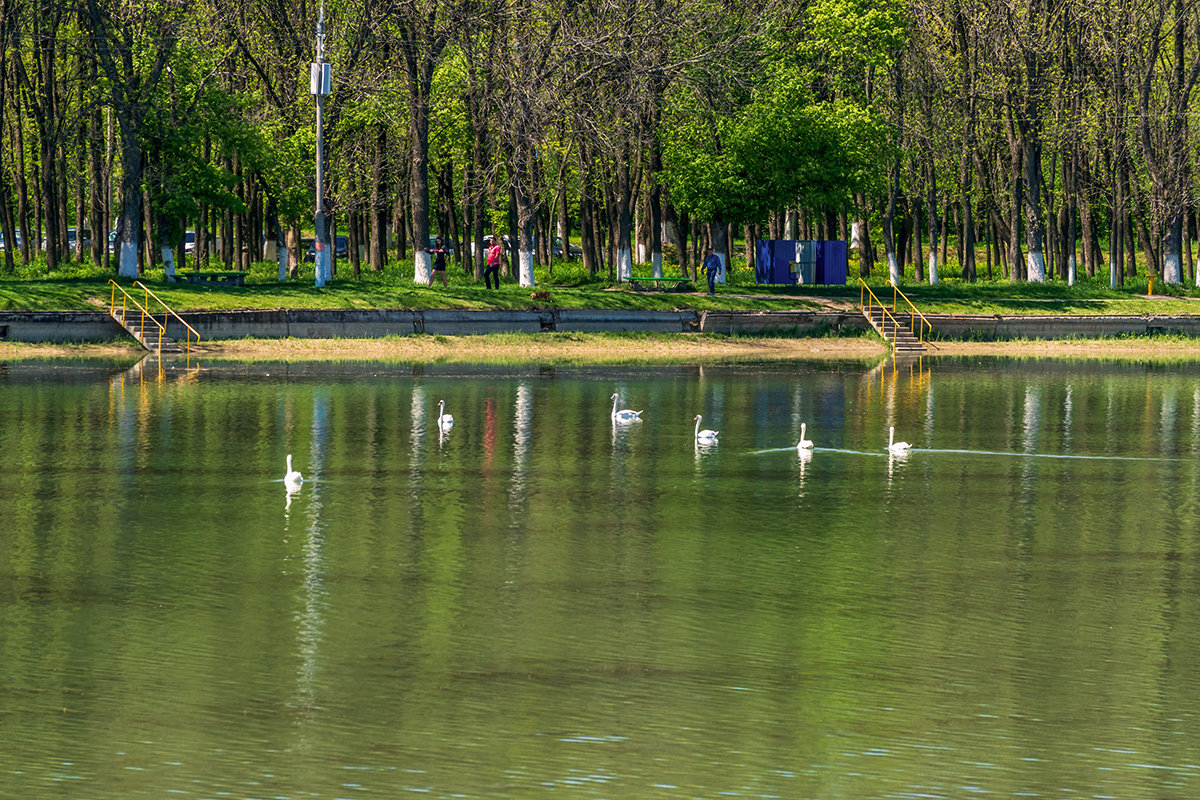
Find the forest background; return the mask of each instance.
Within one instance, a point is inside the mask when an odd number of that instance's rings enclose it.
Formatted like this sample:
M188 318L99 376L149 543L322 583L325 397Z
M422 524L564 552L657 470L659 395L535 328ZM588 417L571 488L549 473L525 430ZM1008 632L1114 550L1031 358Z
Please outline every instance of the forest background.
M935 283L950 246L964 282L990 277L1033 282L1106 274L1115 288L1140 268L1170 284L1200 281L1195 264L1199 143L1191 104L1200 72L1200 2L1188 0L409 0L381 4L372 0L141 0L0 0L0 230L6 243L0 266L8 274L34 263L53 276L67 262L87 262L132 278L160 261L166 246L180 265L245 269L283 246L293 276L304 256L303 238L314 212L315 106L308 79L322 13L324 59L333 65L333 88L324 105L325 213L348 242L347 258L355 276L399 259L425 284L431 265L428 238L440 235L479 280L485 235L512 234L515 277L531 286L534 266L553 263L555 242L577 241L586 274L619 279L643 264L660 276L664 255L694 277L704 246L727 255L739 236L751 263L758 238L850 239L859 273Z

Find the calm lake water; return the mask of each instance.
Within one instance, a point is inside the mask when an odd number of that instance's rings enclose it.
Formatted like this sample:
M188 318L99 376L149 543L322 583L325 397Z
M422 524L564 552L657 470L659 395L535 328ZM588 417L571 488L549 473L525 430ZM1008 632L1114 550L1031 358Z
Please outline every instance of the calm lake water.
M0 365L0 796L7 798L394 798L398 797L745 798L1183 798L1200 796L1200 366L966 359L896 369L855 363L676 368L261 365L132 372L98 362ZM609 416L613 391L645 421L614 429ZM916 449L901 460L884 455L889 424ZM695 447L693 415L721 433L717 447ZM290 496L282 480L288 452L307 481ZM802 459L794 447L804 422L817 451ZM435 425L439 399L457 422L446 436Z

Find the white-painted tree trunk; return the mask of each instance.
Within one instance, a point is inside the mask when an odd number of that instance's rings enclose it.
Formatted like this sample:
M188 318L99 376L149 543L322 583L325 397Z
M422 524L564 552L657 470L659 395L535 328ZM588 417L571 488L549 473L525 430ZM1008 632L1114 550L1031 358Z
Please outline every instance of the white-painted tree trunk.
M119 263L119 276L134 279L138 278L137 265L137 247L136 243L123 239L120 244Z
M1170 284L1178 284L1182 283L1182 262L1181 253L1177 251L1173 252L1168 251L1164 253L1163 263L1162 282Z
M277 257L278 255L278 280L283 283L287 278L287 271L289 256L289 248L285 247L278 247Z
M533 287L535 284L534 269L534 255L532 250L522 250L519 254L519 285L523 287Z
M1040 251L1030 251L1027 255L1028 282L1045 283L1045 267L1044 254Z
M720 260L721 266L717 276L717 283L722 284L726 284L726 279L728 266L726 254L722 253L717 253L718 259Z
M627 249L618 249L617 254L617 272L619 281L628 281L632 274L632 252Z
M649 261L648 248L646 244L639 241L637 245L638 258L637 263L645 263Z
M862 223L856 221L851 224L851 233L849 246L852 250L857 248L861 252L865 247L864 227Z
M331 277L331 254L327 248L316 251L314 260L315 268L315 286L318 288L324 287Z
M420 285L427 285L430 279L431 271L432 256L422 247L418 243L414 245L414 282Z
M900 281L900 272L898 264L898 260L895 252L891 252L887 254L889 273L889 279L891 283L897 285Z
M1068 286L1074 286L1076 281L1076 259L1074 255L1071 255L1068 259Z
M168 246L163 246L161 250L164 266L165 275L172 280L176 274L174 254L174 249Z
M656 278L663 278L662 256L662 252L655 252L652 257L652 276Z
M931 245L928 255L928 271L929 285L938 285L937 263L938 261L935 249L935 245Z

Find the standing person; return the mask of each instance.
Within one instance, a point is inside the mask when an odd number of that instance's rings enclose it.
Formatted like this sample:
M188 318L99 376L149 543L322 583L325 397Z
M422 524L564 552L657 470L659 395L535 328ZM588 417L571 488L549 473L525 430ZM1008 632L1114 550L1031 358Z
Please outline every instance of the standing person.
M716 255L711 247L706 249L701 271L707 274L707 278L709 290L708 293L711 296L715 294L715 290L716 280L721 271L721 259Z
M426 251L434 256L434 261L430 275L429 286L432 287L436 276L440 272L443 282L444 287L448 286L446 274L446 264L445 257L446 253L441 237L435 238L435 246L431 249L427 248Z
M488 289L499 288L500 284L500 268L505 257L504 250L504 245L501 237L494 235L487 251L487 263L484 272L485 283ZM491 286L493 275L495 280L495 287Z

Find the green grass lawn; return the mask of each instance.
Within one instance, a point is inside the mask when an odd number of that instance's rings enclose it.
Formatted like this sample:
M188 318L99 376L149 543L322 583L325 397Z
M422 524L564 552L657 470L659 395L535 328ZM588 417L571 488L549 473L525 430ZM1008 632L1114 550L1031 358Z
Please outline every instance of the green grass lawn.
M668 310L672 309L797 310L822 308L832 300L857 304L861 292L854 276L846 286L762 286L754 284L754 273L735 257L729 283L719 288L716 297L708 297L702 283L688 293L631 291L626 284L612 285L606 275L588 276L579 262L556 263L553 276L543 267L535 270L536 289L550 292L548 297L531 299L532 290L509 281L493 292L474 282L459 263L448 266L449 287L416 285L411 278L411 264L394 261L382 272L365 271L355 279L348 262L341 262L339 276L319 290L314 285L311 265L306 265L299 279L279 282L275 263L263 262L253 265L244 287L214 287L166 282L162 270L149 270L141 280L172 307L182 311L278 308L415 308L498 309L571 308ZM965 283L952 274L937 286L920 285L902 280L901 290L925 313L1018 314L1159 314L1200 313L1200 293L1194 287L1154 285L1156 295L1170 295L1170 299L1146 299L1147 279L1130 280L1121 290L1109 289L1107 278L1081 278L1073 288L1055 280L1044 284L1010 283L1005 280ZM65 265L49 276L40 264L0 276L0 310L84 310L107 305L111 296L110 275L87 265ZM893 294L882 265L868 282L879 298L890 304ZM681 276L678 266L666 266L665 274ZM640 265L634 273L649 272Z

